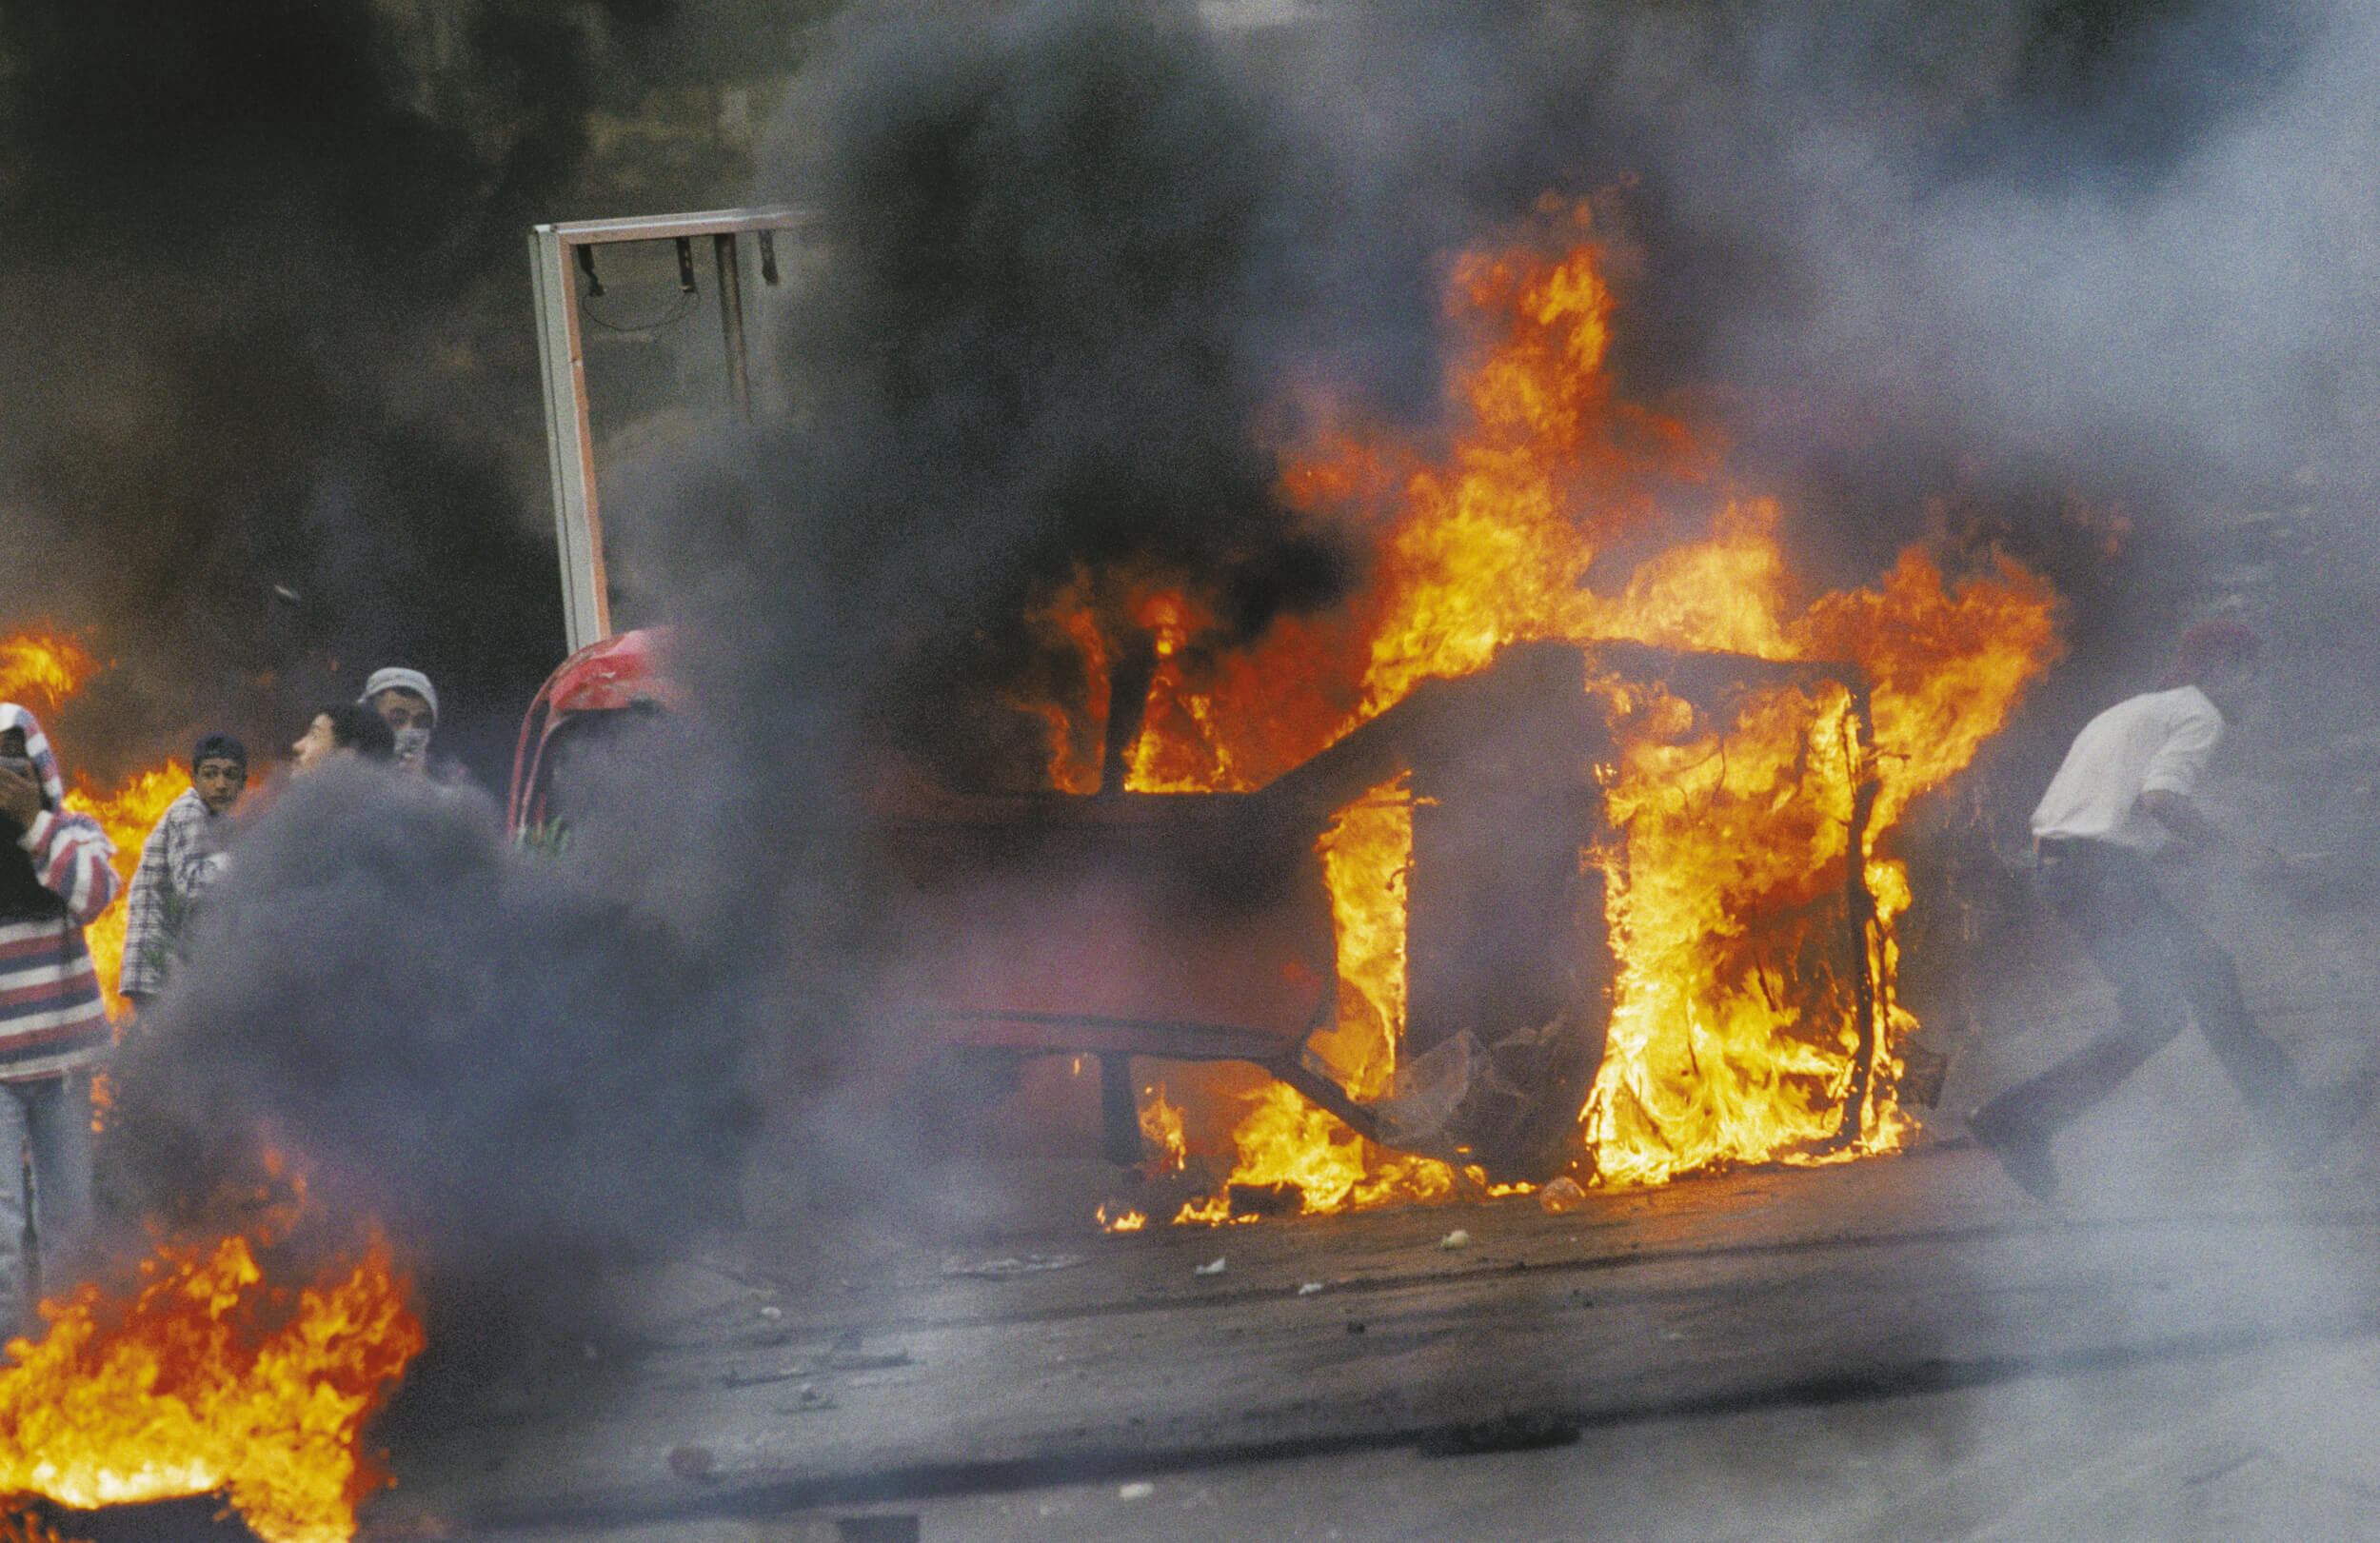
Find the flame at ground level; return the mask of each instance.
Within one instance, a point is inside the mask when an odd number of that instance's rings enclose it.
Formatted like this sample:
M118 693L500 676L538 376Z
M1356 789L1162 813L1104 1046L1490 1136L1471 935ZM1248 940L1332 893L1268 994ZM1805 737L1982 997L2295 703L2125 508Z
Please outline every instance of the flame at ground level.
M295 1218L285 1207L273 1224L210 1240L162 1244L142 1265L139 1285L114 1295L94 1283L41 1304L49 1327L40 1338L10 1341L13 1365L0 1369L0 1496L35 1496L78 1509L220 1494L266 1543L343 1543L356 1533L356 1505L385 1480L365 1458L361 1432L426 1340L407 1303L408 1286L377 1234L295 1291L266 1279L262 1259ZM128 888L148 833L189 782L188 768L174 760L100 793L61 745L69 807L96 818L117 847L113 866ZM21 701L48 721L98 667L78 643L51 630L0 638L0 699ZM111 1013L125 1007L117 992L127 907L122 895L84 932ZM0 1518L0 1536L51 1537L54 1532L27 1518ZM268 1157L267 1173L302 1197L304 1189Z
M82 1543L82 1540L71 1538L29 1510L17 1514L0 1515L0 1543Z
M37 1495L78 1510L219 1493L266 1543L345 1543L356 1533L356 1505L385 1480L363 1457L361 1430L426 1342L386 1243L375 1235L352 1262L326 1267L312 1284L294 1293L265 1281L253 1240L236 1234L208 1243L162 1245L142 1266L143 1282L127 1299L89 1284L41 1307L49 1328L41 1339L10 1342L15 1365L0 1372L0 1494Z

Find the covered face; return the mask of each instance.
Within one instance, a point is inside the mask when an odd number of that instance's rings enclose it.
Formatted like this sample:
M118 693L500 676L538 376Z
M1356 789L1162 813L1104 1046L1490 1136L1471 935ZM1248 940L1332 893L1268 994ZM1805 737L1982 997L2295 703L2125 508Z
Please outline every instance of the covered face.
M13 702L0 702L0 765L7 769L7 781L0 789L0 828L10 837L29 827L44 809L55 811L65 808L65 791L56 762L39 723L30 711Z
M412 770L424 766L435 720L434 712L427 701L415 692L392 688L372 696L368 704L389 724L395 739L396 756L400 765Z
M39 785L44 805L53 810L65 807L65 789L56 760L39 722L30 710L14 702L0 702L0 758L23 763L21 769Z
M400 667L379 669L367 680L361 701L387 722L395 738L396 757L400 769L419 771L426 768L428 745L438 714L437 692L426 677L418 671Z
M10 727L0 731L0 815L6 818L0 832L12 834L23 829L40 807L41 798L22 729Z

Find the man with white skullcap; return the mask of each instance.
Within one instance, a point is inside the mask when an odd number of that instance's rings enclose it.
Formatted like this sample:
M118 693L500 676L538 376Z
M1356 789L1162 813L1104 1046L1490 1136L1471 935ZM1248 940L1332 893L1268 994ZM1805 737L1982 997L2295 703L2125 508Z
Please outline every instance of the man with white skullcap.
M438 700L434 686L423 672L402 667L380 668L369 677L358 701L377 712L394 733L398 768L406 773L425 773L429 769L428 746L438 715Z

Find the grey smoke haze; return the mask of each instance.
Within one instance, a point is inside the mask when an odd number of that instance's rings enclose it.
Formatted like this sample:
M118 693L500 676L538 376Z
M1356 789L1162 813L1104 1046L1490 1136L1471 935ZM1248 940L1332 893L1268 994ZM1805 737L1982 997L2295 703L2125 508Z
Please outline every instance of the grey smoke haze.
M1813 289L1806 335L1827 342L1815 351L1737 324L1720 338L1723 352L1771 379L1797 373L1840 393L1882 386L1934 398L1991 430L2085 465L2129 439L2190 470L2193 462L2253 476L2291 471L2309 438L2334 425L2339 371L2355 358L2343 331L2371 281L2368 241L2373 56L2369 19L2356 8L2186 8L2128 48L2108 49L2098 81L2063 81L2028 48L2003 49L2004 69L1977 72L2009 97L1914 152L1866 125L1811 116L1782 154L1775 188L1801 208L1759 203L1794 239Z
M1734 384L1755 395L1738 407L1753 445L1789 433L1818 441L1883 413L1913 433L1954 424L1985 448L2001 439L2080 465L2136 453L2262 472L2331 418L2326 377L2352 356L2340 332L2370 279L2370 23L2356 7L2098 3L1719 8L1574 6L1474 23L1450 81L1438 23L1418 20L1381 49L1369 10L1341 51L1364 122L1470 159L1458 181L1483 209L1516 207L1535 189L1626 181L1636 189L1618 200L1647 249L1621 319L1625 359L1650 383Z
M2113 559L2064 511L2063 493L2120 491L2151 526L2214 483L2288 467L2321 420L2298 382L2355 296L2285 184L2352 169L2359 144L2314 131L2362 79L2350 20L2314 15L2243 89L2158 94L2248 10L2230 7L1728 9L1335 9L1300 33L1216 39L1185 6L1040 5L972 18L869 7L839 23L787 113L783 156L760 190L816 209L832 260L817 302L777 344L806 396L801 422L720 441L647 504L610 510L618 537L660 581L696 711L664 743L617 769L575 852L553 871L514 871L475 806L308 787L260 828L203 962L163 1020L149 1075L168 1110L255 1110L316 1139L335 1173L479 1268L557 1247L645 1248L679 1240L709 1212L744 1130L737 1078L837 1069L882 934L857 789L890 746L960 773L1014 747L986 690L1031 663L1023 598L1084 562L1142 559L1197 578L1242 634L1338 597L1361 558L1275 504L1264 425L1304 371L1426 425L1435 402L1438 261L1451 245L1517 218L1541 191L1615 188L1630 287L1616 354L1632 388L1712 387L1755 467L1834 491L1796 505L1795 539L1846 570L1872 564L1963 498L1976 528L2046 567L2083 605L2121 610L2152 538ZM312 509L385 506L387 469L317 476L327 419L260 411L299 468L265 524L172 527L287 533ZM305 374L287 401L312 402L337 364L235 309L228 358ZM552 580L518 543L470 557L490 607ZM541 674L554 652L503 628L463 634L479 668ZM2077 63L2037 39L2074 13L2102 17L2114 52ZM234 243L190 282L238 296L245 248ZM413 422L372 395L367 449ZM341 592L378 598L386 564L366 555ZM448 305L481 269L458 259L460 278L401 295ZM525 206L495 203L485 238L515 240ZM149 399L134 379L107 399L122 413ZM2147 112L2147 138L2108 125Z

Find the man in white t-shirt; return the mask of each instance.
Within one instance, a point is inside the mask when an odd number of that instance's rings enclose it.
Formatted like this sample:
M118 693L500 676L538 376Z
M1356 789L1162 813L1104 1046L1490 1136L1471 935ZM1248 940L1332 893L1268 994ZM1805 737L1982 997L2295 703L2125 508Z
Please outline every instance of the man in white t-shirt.
M2049 1070L1991 1100L1970 1118L1970 1128L2017 1183L2041 1199L2050 1198L2058 1181L2049 1144L2058 1129L2105 1098L2193 1017L2265 1135L2285 1160L2300 1166L2360 1116L2369 1094L2307 1094L2284 1051L2259 1029L2247 1010L2231 959L2164 895L2148 859L2171 848L2194 856L2212 855L2231 842L2192 799L2228 720L2238 718L2253 688L2260 644L2255 633L2234 620L2215 620L2189 629L2159 689L2127 699L2096 716L2078 735L2032 817L2042 893L2116 990L2121 1022Z

